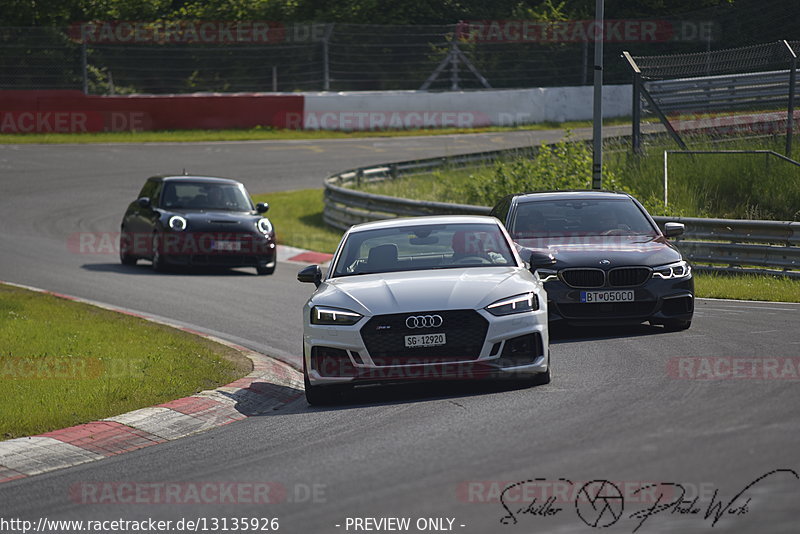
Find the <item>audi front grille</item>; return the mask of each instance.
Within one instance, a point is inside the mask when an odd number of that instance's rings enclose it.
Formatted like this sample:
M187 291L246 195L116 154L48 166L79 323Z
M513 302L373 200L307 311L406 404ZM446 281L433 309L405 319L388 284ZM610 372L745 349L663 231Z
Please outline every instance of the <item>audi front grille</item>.
M447 311L428 311L374 316L361 327L360 335L375 365L399 365L407 362L411 364L476 360L479 356L485 339L489 324L487 320L474 310L451 310ZM447 344L440 346L412 348L405 348L405 335L445 333Z

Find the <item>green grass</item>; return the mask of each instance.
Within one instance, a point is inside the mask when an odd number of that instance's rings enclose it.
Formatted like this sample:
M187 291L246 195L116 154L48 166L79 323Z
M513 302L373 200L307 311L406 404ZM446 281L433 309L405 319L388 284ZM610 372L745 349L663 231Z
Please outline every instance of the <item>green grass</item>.
M269 215L275 226L279 243L320 252L333 253L341 237L342 233L326 226L322 220L323 202L323 189L307 189L253 196L255 201L265 201L271 204ZM781 277L746 275L720 275L695 272L696 293L698 297L795 302L800 302L800 280ZM418 180L421 187L435 187L435 181L419 177L403 181L407 192L414 189L414 185Z
M800 217L800 167L776 158L758 154L670 155L668 164L669 186L668 207L663 206L663 150L675 150L675 146L666 144L649 146L647 154L634 158L627 149L610 142L604 160L604 183L606 188L626 190L638 198L653 215L662 215L751 219L796 220ZM572 188L589 188L591 176L591 150L576 143L572 147L556 148L545 157L533 160L518 158L488 166L468 169L441 169L432 173L365 185L360 188L373 193L399 197L490 206L509 192ZM783 138L738 140L721 144L700 138L691 145L691 149L768 150L783 154L784 144Z
M251 362L232 349L190 334L130 316L44 294L0 284L0 439L32 435L112 416L143 407L161 403L231 382L245 375L251 368Z
M742 274L731 275L727 274L695 273L695 290L698 297L746 300L758 300L780 302L800 302L800 280L783 277Z
M220 141L345 139L350 138L381 137L395 137L429 135L443 135L538 130L587 127L591 126L591 121L577 121L565 123L547 122L520 126L471 128L410 129L398 130L346 131L328 131L277 129L267 127L233 130L198 130L82 133L38 133L0 134L0 144L44 144L89 143L197 142ZM605 125L629 124L630 118L616 118L604 121Z
M327 226L323 221L323 189L306 189L286 192L254 195L252 199L256 202L268 202L270 206L268 216L273 223L278 243L314 251L332 253L340 241L342 233Z

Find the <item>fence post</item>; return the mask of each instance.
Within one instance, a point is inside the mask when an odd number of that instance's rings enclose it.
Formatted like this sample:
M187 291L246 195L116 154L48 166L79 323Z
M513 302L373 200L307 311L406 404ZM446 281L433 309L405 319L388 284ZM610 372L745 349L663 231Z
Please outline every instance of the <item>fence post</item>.
M458 61L459 61L457 40L453 40L452 45L452 50L450 54L451 60L451 91L455 91L459 90L459 82Z
M277 66L273 64L272 69L272 92L277 92L277 83L278 85L277 76Z
M84 94L88 94L88 57L87 44L85 40L82 42L81 51L82 77L83 81L82 86L82 90Z
M333 24L326 24L325 33L322 41L323 81L323 91L330 91L330 76L329 53L329 42L334 26Z
M790 158L792 157L792 150L793 132L794 120L793 116L794 112L794 103L796 84L797 56L795 52L786 40L783 41L790 55L790 64L789 91L786 143L786 156Z

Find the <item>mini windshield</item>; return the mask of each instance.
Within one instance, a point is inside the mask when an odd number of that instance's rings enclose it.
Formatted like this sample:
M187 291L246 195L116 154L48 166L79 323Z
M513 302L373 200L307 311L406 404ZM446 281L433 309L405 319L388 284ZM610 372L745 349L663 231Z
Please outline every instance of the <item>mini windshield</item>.
M253 207L246 193L241 185L235 184L224 184L201 182L185 182L166 182L161 197L161 207L169 209L212 210L243 211L251 211Z
M580 199L558 200L539 200L521 203L517 207L510 230L513 239L610 235L644 235L653 236L657 235L656 230L642 211L634 202L627 198L618 199Z
M484 223L460 223L450 224L411 225L352 232L343 245L332 271L332 277L414 270L517 265L514 256L505 237L497 225Z

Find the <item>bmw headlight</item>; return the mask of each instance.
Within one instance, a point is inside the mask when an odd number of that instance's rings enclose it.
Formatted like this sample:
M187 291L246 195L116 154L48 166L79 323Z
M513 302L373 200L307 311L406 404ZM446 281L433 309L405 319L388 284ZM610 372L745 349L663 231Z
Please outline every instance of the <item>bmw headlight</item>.
M273 230L273 226L268 218L262 218L257 221L256 225L259 231L265 234L270 234Z
M539 309L538 297L533 292L527 293L499 300L491 304L485 308L488 312L496 316L501 316L534 311Z
M356 324L362 318L361 314L349 310L326 307L316 306L311 309L311 324L322 325L340 325L347 326Z
M678 262L653 268L653 278L670 279L674 279L688 277L691 273L691 266L684 260Z
M176 231L182 231L186 229L187 223L186 219L178 215L174 215L169 219L168 223L169 229Z

